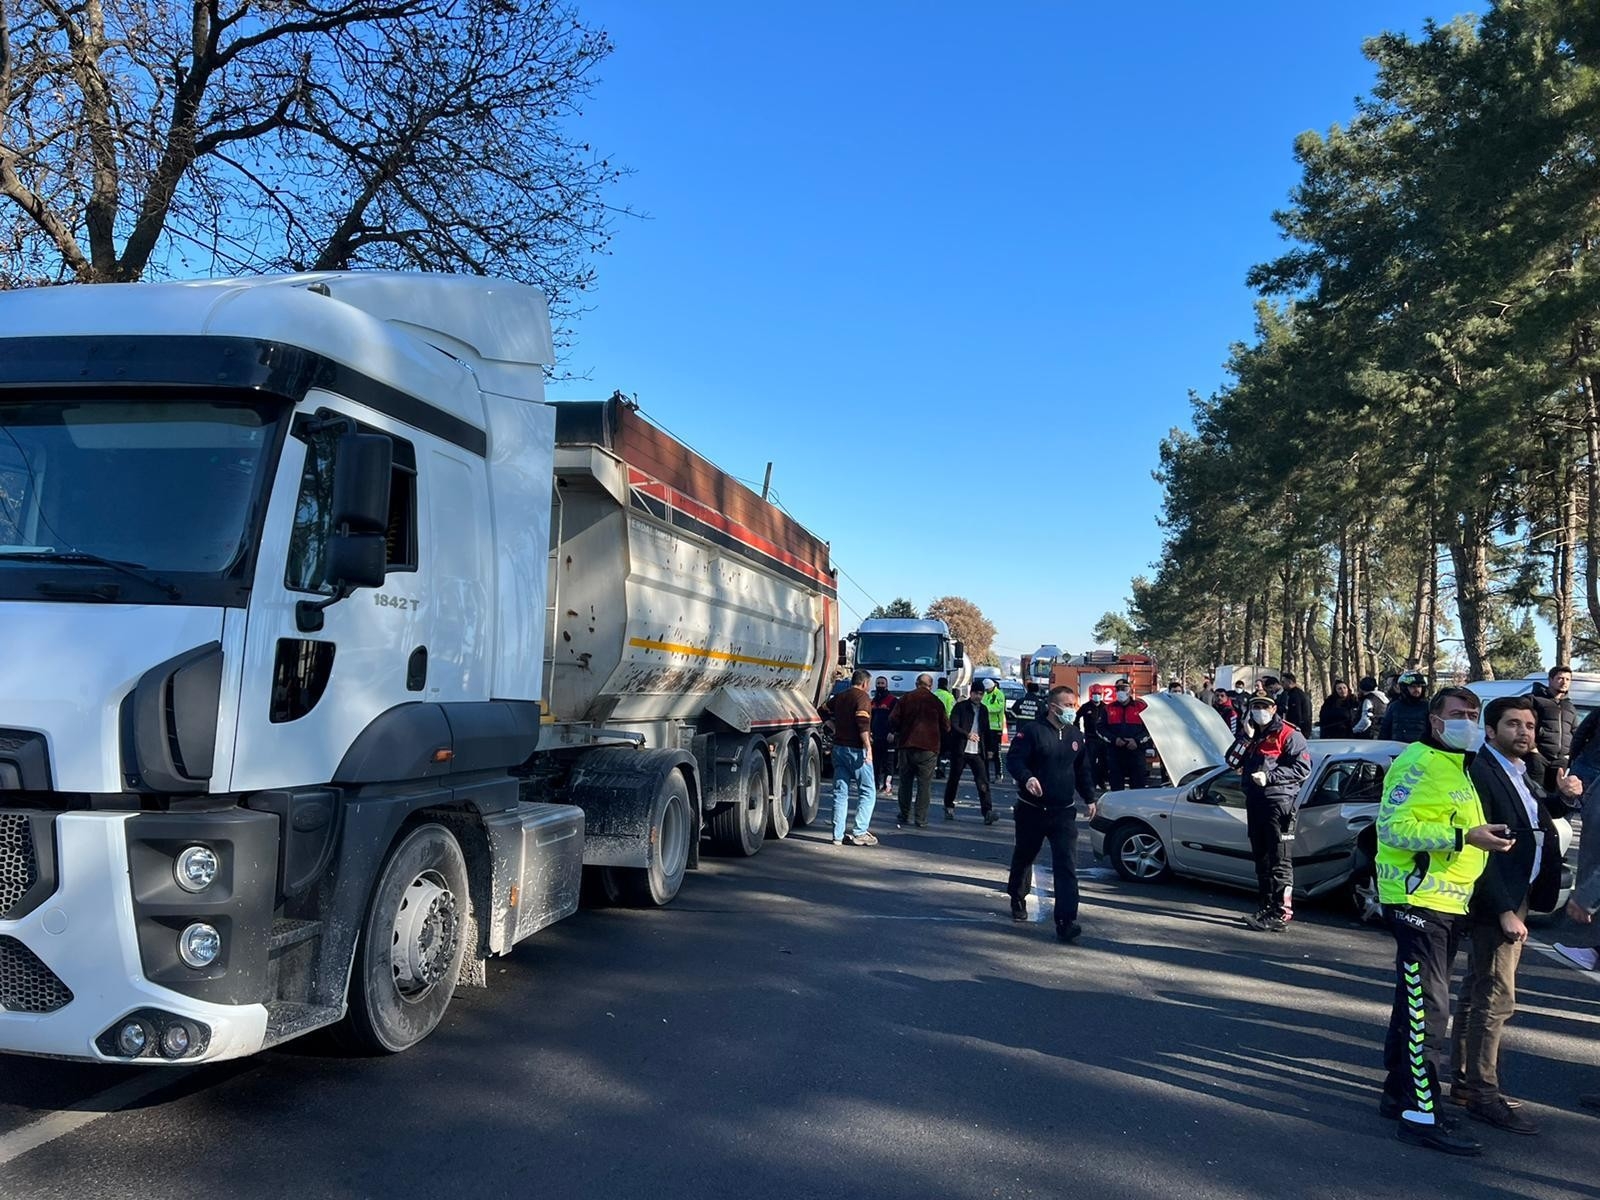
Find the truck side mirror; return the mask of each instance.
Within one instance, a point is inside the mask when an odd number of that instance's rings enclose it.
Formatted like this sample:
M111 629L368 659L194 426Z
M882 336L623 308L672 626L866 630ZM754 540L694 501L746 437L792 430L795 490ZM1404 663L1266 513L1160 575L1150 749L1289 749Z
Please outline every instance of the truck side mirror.
M839 639L837 646L837 664L842 667L848 666L848 644L846 639Z
M359 587L380 587L387 574L387 540L392 472L393 442L387 436L349 432L338 437L332 494L333 533L327 544L325 578L336 588L333 595L322 601L299 601L295 607L297 629L302 632L317 632L324 627L324 611Z
M962 668L965 664L965 657L964 642L957 640L954 647L955 651L954 664L956 668Z
M338 438L334 470L332 515L335 530L364 534L383 534L388 527L393 451L393 440L383 435L347 433ZM330 571L330 578L339 578Z

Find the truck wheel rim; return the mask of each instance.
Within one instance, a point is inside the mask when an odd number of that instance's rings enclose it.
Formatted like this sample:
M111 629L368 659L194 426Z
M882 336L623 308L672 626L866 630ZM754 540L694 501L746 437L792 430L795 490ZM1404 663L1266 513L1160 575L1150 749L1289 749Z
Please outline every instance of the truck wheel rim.
M418 875L402 893L393 930L391 961L395 983L401 996L409 1000L420 998L441 981L453 961L459 925L456 899L437 872L425 871Z
M676 873L687 860L687 850L689 822L681 804L674 800L669 802L663 815L661 829L661 859L663 871L670 876Z

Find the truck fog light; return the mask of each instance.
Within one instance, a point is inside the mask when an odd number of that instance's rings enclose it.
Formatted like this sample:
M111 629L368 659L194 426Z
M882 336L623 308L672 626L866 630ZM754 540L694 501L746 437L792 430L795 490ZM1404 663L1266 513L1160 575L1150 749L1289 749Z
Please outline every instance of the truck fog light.
M170 1059L178 1059L188 1053L192 1044L192 1038L189 1030L183 1024L175 1024L168 1027L163 1034L161 1048L163 1056Z
M149 1032L143 1022L135 1020L124 1023L117 1032L116 1043L118 1053L129 1058L137 1058L144 1052L149 1043Z
M209 966L217 959L221 950L221 936L215 927L204 923L195 923L186 928L180 936L178 948L181 959L186 965L197 969Z
M205 846L195 845L187 848L178 855L174 868L175 880L181 888L190 893L198 893L209 887L216 877L220 864L218 857L214 851Z

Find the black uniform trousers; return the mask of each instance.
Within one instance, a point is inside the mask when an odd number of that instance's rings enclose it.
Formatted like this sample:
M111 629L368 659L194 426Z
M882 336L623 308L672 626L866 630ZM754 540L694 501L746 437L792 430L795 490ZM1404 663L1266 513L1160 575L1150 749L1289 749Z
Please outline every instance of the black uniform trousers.
M1144 749L1137 746L1131 748L1108 745L1110 786L1111 791L1119 791L1125 788L1145 788L1148 782L1148 765Z
M1288 802L1274 802L1263 796L1246 795L1247 832L1255 861L1260 907L1278 910L1286 914L1292 913L1293 870L1291 857L1293 822L1293 808Z
M1075 869L1076 833L1075 813L1071 807L1046 809L1025 799L1020 799L1014 810L1016 840L1008 882L1008 891L1013 901L1023 902L1031 891L1032 869L1045 840L1050 842L1055 894L1054 920L1058 928L1070 926L1077 920L1079 906L1079 892Z
M1430 1125L1439 1118L1441 1061L1450 1009L1450 978L1466 918L1413 906L1386 906L1384 911L1396 940L1396 987L1384 1051L1385 1093L1400 1103L1404 1118Z
M1002 730L986 727L983 732L983 742L985 759L988 766L992 768L994 778L998 779L1003 777L1004 771L1001 756Z
M973 754L952 755L950 770L944 794L943 802L946 810L954 810L963 770L970 770L977 788L982 813L986 815L992 810L991 790L987 763L981 755Z

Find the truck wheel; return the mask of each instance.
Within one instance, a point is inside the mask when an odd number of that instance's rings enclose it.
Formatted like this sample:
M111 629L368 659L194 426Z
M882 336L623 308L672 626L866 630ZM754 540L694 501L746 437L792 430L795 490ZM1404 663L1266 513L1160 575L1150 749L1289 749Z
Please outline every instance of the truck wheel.
M469 887L465 860L456 838L442 826L430 823L411 830L390 853L377 881L363 925L351 979L347 1023L349 1040L371 1053L399 1053L421 1041L438 1026L454 994L466 946Z
M780 840L788 836L795 824L800 765L793 740L779 746L773 760L776 777L765 836L772 840Z
M801 752L802 762L800 780L805 785L797 790L795 814L793 823L796 828L807 827L816 820L820 807L822 780L822 755L820 745L815 737L806 737Z
M768 816L768 792L767 769L760 738L750 738L744 744L738 757L737 774L737 799L712 816L709 822L713 844L723 852L747 857L756 854L763 844Z
M688 785L681 771L673 770L666 776L658 792L652 814L650 834L650 862L647 868L607 868L608 877L614 882L618 894L611 898L641 907L661 907L671 902L680 889L686 869L693 835L692 815Z

